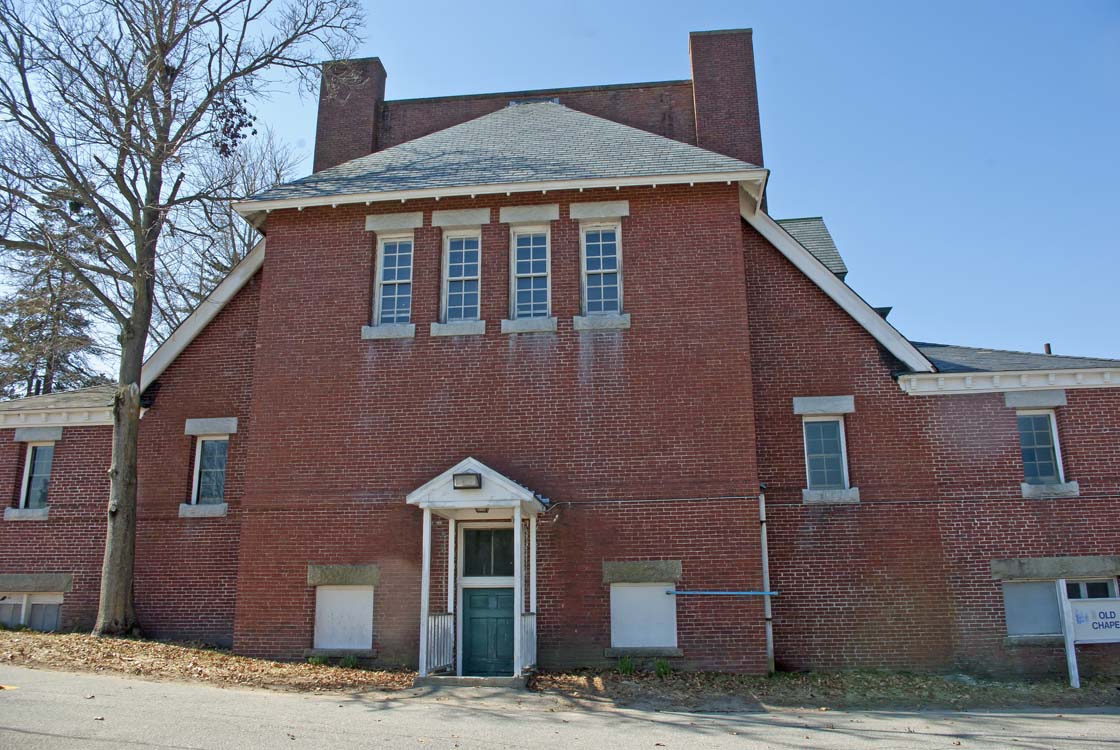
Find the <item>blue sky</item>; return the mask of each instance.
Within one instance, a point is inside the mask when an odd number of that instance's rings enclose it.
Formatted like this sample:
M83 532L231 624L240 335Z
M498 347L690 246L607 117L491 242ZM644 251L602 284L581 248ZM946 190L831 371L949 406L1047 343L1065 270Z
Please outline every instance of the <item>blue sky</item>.
M379 55L388 71L388 99L689 78L688 31L751 26L754 32L770 213L778 218L824 215L850 270L848 282L872 304L895 306L890 319L910 339L1033 351L1052 341L1055 353L1120 357L1120 0L1049 2L665 2L481 2L370 3L360 56ZM267 103L258 114L310 160L315 126L315 101L284 94Z

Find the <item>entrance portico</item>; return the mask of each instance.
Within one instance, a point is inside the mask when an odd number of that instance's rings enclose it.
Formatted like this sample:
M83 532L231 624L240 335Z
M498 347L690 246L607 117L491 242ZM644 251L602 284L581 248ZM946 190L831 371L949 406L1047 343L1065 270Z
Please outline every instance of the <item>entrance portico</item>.
M537 564L537 516L546 510L547 500L475 459L467 458L407 495L407 503L423 510L419 676L440 672L487 675L508 669L507 675L518 676L536 664ZM447 598L445 611L431 612L432 537L433 515L447 519ZM524 553L528 531L528 556Z

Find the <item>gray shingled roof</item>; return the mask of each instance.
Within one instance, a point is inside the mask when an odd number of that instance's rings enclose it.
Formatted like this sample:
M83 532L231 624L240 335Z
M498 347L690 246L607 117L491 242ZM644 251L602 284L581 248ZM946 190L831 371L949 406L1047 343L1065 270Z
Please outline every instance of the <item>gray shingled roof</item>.
M917 342L912 342L940 371L944 373L1074 369L1120 367L1120 360L1069 356L999 350Z
M5 401L0 401L0 411L51 410L79 409L112 407L116 386L111 384L86 388L73 391L56 393Z
M843 280L848 270L823 219L819 217L807 217L803 218L780 219L776 221L807 250L825 265L830 271Z
M721 173L761 169L755 165L565 107L549 100L514 104L503 109L432 134L339 165L253 196L250 201L283 200L387 192L549 181Z

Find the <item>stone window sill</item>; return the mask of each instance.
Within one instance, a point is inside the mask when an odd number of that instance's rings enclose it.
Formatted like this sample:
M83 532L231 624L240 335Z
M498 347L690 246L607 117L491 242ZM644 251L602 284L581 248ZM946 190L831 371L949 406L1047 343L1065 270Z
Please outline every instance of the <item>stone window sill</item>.
M1026 647L1042 648L1063 647L1065 642L1063 636L1059 635L1022 635L1018 636L1006 636L1003 641L1004 646L1013 648Z
M631 328L631 317L629 313L621 314L608 314L573 316L573 328L578 331L589 331L627 329Z
M304 657L320 656L329 658L352 656L360 658L377 658L378 652L374 649L329 649L312 648L304 650Z
M361 330L361 339L367 340L413 338L415 335L415 324L409 323L398 323L396 324L383 324L371 326L363 326Z
M627 657L683 657L683 649L675 647L612 647L604 649L604 656L608 658Z
M1079 485L1077 481L1060 483L1038 484L1021 483L1022 497L1026 499L1069 498L1079 496Z
M485 333L486 323L484 320L473 320L471 321L458 321L446 323L432 323L430 327L430 335L434 337L439 336L448 336L481 335Z
M504 318L501 322L501 332L504 334L509 334L543 332L555 332L557 329L557 317L537 317L535 318L525 318L510 320Z
M198 504L184 503L179 505L179 518L198 518L223 517L227 515L228 511L228 503Z
M49 511L49 507L35 508L15 508L9 507L4 510L4 521L44 521L48 519Z
M818 490L802 489L802 495L803 503L808 504L858 504L860 501L859 489L854 487L849 489L837 490Z

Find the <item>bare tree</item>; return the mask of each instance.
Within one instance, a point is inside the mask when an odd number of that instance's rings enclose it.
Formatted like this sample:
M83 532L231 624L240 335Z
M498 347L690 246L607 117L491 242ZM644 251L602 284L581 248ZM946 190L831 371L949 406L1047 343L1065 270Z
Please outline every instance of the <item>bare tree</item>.
M345 57L352 48L363 17L357 0L0 0L0 218L0 247L49 251L99 300L119 328L120 362L114 406L114 427L105 549L96 635L137 631L132 595L136 517L137 442L139 427L141 367L151 328L162 238L174 231L177 214L192 204L229 199L220 179L195 166L209 150L231 157L254 126L249 106L266 93L272 73L294 74L308 87L321 57ZM91 212L99 225L98 242L86 250L66 255L36 243L29 229L38 212L51 210L47 196L66 196L65 202ZM73 220L68 211L57 211L55 217L66 224Z
M260 234L233 210L231 201L201 201L179 210L174 222L174 231L165 237L166 242L159 259L152 338L161 343L209 293L260 241ZM202 154L195 167L205 170L235 202L293 178L301 160L294 150L266 127L262 133L247 138L232 155L226 156L215 150Z

